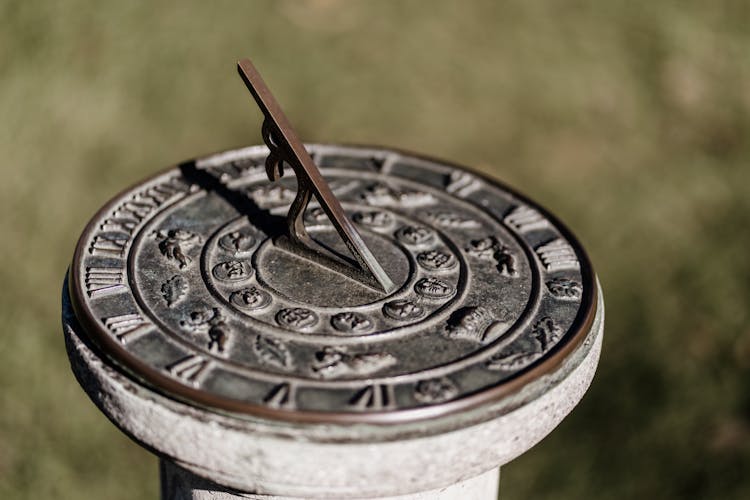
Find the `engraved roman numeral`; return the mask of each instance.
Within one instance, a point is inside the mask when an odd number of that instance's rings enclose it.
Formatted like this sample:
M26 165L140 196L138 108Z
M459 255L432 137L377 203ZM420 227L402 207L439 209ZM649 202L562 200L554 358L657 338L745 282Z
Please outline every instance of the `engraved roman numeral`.
M536 210L527 206L517 206L510 211L505 217L504 222L522 234L533 230L544 229L550 226L549 222Z
M121 233L117 233L113 234L98 234L94 237L88 252L92 254L100 254L121 257L124 251L126 245L129 239L129 235Z
M445 188L447 192L458 196L465 197L480 188L482 184L480 180L470 173L459 171L454 171L447 177Z
M101 231L120 231L131 235L139 223L139 221L135 219L114 217L105 219L100 226Z
M294 407L294 391L292 386L288 383L281 383L283 384L276 385L268 394L263 401L268 405L275 408L282 408L289 409Z
M391 172L393 166L396 162L398 160L399 156L395 154L388 154L386 157L378 161L379 165L373 162L373 167L380 171L380 173L387 174Z
M90 298L124 291L125 287L123 284L123 271L119 268L91 267L87 267L84 280L87 293Z
M209 361L198 355L188 355L167 366L166 367L167 371L173 375L179 378L184 382L195 384L199 383L199 378L205 371L208 366Z
M536 248L536 252L539 256L547 271L550 272L567 269L580 269L580 264L576 254L572 247L565 241L559 238Z
M263 163L254 158L238 158L228 162L209 165L204 168L222 182L226 182L246 176L251 175L254 171L258 171L262 168Z
M351 406L359 410L371 410L378 411L395 406L395 399L392 385L378 384L368 386L356 393L349 403Z
M130 313L116 316L101 318L105 326L109 331L113 333L120 342L126 343L140 337L147 332L149 324L139 313Z
M132 218L138 221L142 221L146 216L156 208L154 204L144 202L143 200L137 201L137 195L134 195L127 201L118 206L114 213L114 217L119 217Z

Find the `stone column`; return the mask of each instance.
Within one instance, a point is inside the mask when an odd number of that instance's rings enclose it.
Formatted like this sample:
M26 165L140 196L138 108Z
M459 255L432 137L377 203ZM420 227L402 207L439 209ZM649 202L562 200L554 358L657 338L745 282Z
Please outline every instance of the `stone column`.
M301 497L274 496L245 493L219 485L178 466L173 461L161 458L160 463L161 493L162 500L232 500L241 499L264 500L297 500ZM499 479L499 471L494 469L477 476L457 483L447 487L411 494L383 497L379 497L391 500L460 500L475 499L480 500L497 498Z
M185 403L151 390L102 355L79 327L72 310L65 286L63 296L63 323L66 345L75 377L96 405L117 427L161 459L162 499L321 499L354 499L387 498L405 500L428 499L467 499L488 500L497 497L498 468L529 449L555 428L582 398L594 375L599 356L603 331L603 305L600 292L596 316L586 340L561 366L524 386L516 393L482 408L481 415L471 410L427 421L386 425L344 425L279 422L219 412Z

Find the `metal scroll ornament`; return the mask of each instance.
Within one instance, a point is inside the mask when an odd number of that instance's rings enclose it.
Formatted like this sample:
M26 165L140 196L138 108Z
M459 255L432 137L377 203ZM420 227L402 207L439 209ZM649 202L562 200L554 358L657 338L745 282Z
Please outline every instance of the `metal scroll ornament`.
M239 62L239 72L264 114L263 137L266 144L212 155L164 171L110 201L87 226L79 241L68 279L76 318L103 353L151 388L200 406L274 419L317 422L396 422L432 417L490 403L521 389L526 382L554 370L585 344L597 306L595 277L586 254L571 233L541 207L497 182L453 164L387 148L302 144L253 66L246 60Z
M277 102L253 65L247 58L238 62L238 71L265 116L262 128L262 137L269 149L265 164L270 181L278 181L284 175L283 164L291 165L297 179L297 192L287 215L288 233L285 239L278 240L277 244L285 244L290 250L295 251L321 264L331 266L352 275L384 292L393 291L393 282L369 249L352 223L345 215L341 206L290 125ZM317 200L356 260L355 267L347 266L345 261L317 243L310 237L305 228L303 215L313 195Z

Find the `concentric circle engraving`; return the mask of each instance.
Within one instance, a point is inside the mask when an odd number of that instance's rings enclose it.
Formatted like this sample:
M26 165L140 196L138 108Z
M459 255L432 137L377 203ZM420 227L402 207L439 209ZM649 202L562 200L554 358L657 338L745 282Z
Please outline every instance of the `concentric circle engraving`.
M583 251L567 230L537 206L500 185L451 165L385 149L312 145L311 150L331 188L396 287L386 294L347 274L290 251L284 243L285 215L297 188L293 178L270 183L264 170L265 148L252 148L197 160L194 174L174 168L113 199L90 223L81 238L71 270L71 294L80 323L105 352L150 386L199 404L275 418L349 422L420 418L427 406L447 412L500 397L535 370L558 366L586 334L594 314L594 276ZM352 257L322 210L313 205L303 217L310 237L351 264ZM352 171L340 167L345 157L352 157ZM336 156L336 166L327 167L327 155ZM376 163L361 163L362 157L379 159ZM370 166L388 164L387 173ZM281 405L276 394L289 394Z

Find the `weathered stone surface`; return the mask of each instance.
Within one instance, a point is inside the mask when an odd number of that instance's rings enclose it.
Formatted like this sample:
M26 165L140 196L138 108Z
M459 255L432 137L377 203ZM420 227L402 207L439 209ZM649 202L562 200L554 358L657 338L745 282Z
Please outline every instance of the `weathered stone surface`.
M604 312L602 298L591 263L575 237L550 213L506 186L462 167L402 151L368 146L308 145L307 167L281 179L268 171L269 148L249 147L197 159L165 171L116 196L97 213L83 231L71 265L63 299L63 324L73 371L92 400L123 431L162 456L165 498L230 498L241 493L247 498L368 498L413 495L409 498L494 497L497 467L523 453L550 432L579 401L592 379L599 353ZM277 142L267 141L273 161Z
M164 459L160 461L161 494L162 500L237 500L241 499L260 500L300 500L300 497L265 495L242 493L222 486L195 475L169 461ZM378 500L496 500L498 491L499 475L498 470L491 470L479 476L471 478L448 487L411 494L385 497L378 497ZM360 500L376 500L373 498L363 498Z
M418 422L393 425L364 425L296 424L216 413L177 401L155 392L136 382L109 361L99 356L87 341L76 322L71 309L66 286L63 296L63 321L66 344L74 373L95 404L128 435L196 475L244 492L307 498L361 498L416 493L450 486L493 470L529 449L550 432L580 400L593 378L601 348L603 321L603 306L600 293L596 317L589 336L573 355L555 371L529 384L520 391L479 411L467 411L433 420L427 425Z

